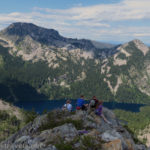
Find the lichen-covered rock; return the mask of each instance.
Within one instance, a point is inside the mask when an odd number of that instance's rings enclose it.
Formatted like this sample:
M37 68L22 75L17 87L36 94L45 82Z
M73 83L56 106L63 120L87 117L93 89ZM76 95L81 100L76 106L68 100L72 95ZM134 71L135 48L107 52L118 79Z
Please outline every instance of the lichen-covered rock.
M77 129L71 124L64 124L64 125L48 130L42 132L37 138L42 139L40 140L45 142L43 143L57 143L58 141L58 140L62 139L67 142L69 142L73 140L78 134Z
M115 139L117 140L114 140L110 142L103 144L103 150L123 150L122 143L121 145L121 140L119 139Z
M145 145L144 145L136 145L136 150L150 150L148 147L147 149Z
M109 130L105 132L101 135L102 140L106 142L108 142L119 139L120 139L121 141L122 137L118 132L115 131L117 130Z

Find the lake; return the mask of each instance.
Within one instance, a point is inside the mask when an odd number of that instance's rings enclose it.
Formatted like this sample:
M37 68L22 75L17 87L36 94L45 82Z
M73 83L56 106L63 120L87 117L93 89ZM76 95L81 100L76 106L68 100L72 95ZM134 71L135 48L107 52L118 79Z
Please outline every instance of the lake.
M44 100L42 101L25 101L15 102L14 105L24 109L26 110L30 110L35 109L33 110L40 114L44 111L47 110L45 111L50 111L54 109L60 108L64 105L66 100ZM105 102L103 103L104 107L111 109L111 110L116 109L121 109L134 112L138 112L140 111L140 107L144 106L144 104L140 104L126 103L109 102ZM76 100L71 100L73 107L74 111L75 110L76 102ZM85 101L88 103L89 103L89 101Z

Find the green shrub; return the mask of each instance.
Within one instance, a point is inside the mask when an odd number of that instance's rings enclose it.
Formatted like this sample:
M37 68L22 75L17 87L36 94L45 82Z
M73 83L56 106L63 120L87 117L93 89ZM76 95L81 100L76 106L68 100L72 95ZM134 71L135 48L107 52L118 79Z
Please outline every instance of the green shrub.
M18 120L16 116L12 116L10 119L11 124L14 126L19 126L21 122L22 121Z
M81 141L82 145L80 148L82 150L100 150L101 148L101 144L102 144L100 140L97 144L96 141L97 140L93 137L89 136L84 136Z
M114 110L114 112L118 119L123 120L128 123L125 125L124 126L132 136L136 144L137 143L143 143L143 141L141 141L137 138L140 133L141 135L141 131L143 131L150 123L150 108L149 106L145 106L140 108L140 112L135 113L135 112L126 111L122 110Z
M0 111L0 141L2 141L9 137L11 135L18 131L20 129L21 121L16 118L16 116L10 115L8 112L4 111Z
M10 117L8 113L5 111L1 111L0 109L0 121L6 120Z
M69 118L65 120L61 123L65 122L63 123L71 123L75 126L77 130L79 130L83 129L83 124L82 120L74 120L70 118Z
M143 144L137 137L133 131L126 125L124 125L124 128L126 128L128 132L129 132L132 137L132 138L136 144Z
M47 142L46 145L47 146L51 144L56 146L55 147L59 150L76 150L73 148L73 144L77 141L76 137L73 141L65 143L63 139L59 136L56 137L52 140L54 141Z
M24 119L26 124L33 121L37 116L37 113L33 110L31 111L25 111L24 114Z
M54 128L55 127L60 126L66 123L71 123L79 130L83 128L83 124L81 120L74 120L70 118L67 118L68 114L68 113L62 111L58 112L60 111L57 112L54 111L50 112L49 112L47 116L47 120L49 120L40 127L40 131L41 131Z
M118 54L117 58L122 59L126 59L126 55L123 53L119 53L119 56Z
M66 143L62 142L60 143L55 145L58 150L75 150L71 144L70 143Z

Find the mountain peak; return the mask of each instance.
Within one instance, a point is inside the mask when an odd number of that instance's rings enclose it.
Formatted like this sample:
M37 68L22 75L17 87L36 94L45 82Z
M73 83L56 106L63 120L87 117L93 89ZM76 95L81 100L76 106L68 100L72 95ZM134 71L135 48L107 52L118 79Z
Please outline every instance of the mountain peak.
M142 42L140 39L134 39L131 41L135 41Z
M57 48L67 48L65 49L70 50L79 49L89 51L98 51L97 53L103 53L104 56L108 55L112 55L113 52L114 54L115 49L114 45L111 45L99 42L94 43L90 40L86 39L79 39L67 38L60 35L59 32L53 29L49 29L37 26L37 25L31 23L17 22L10 25L6 28L0 32L1 37L7 41L14 43L14 45L18 45L19 44L24 42L22 41L27 41L26 45L30 43L32 41L28 40L25 39L29 39L28 38L39 43L40 44L49 46L53 46ZM104 50L99 52L100 49L101 50L106 48L107 49L104 53ZM114 49L110 51L109 51L110 49ZM105 52L108 51L110 52ZM102 56L101 54L99 55Z
M64 38L62 37L61 37L57 31L53 29L48 29L37 26L31 23L30 23L17 22L12 24L2 31L2 34L9 36L19 36L19 38L24 38L25 36L29 36L33 39L40 42L44 43L48 43L49 42L53 39L54 39L58 40Z
M48 34L52 34L50 35L54 34L58 36L60 36L58 32L56 30L52 29L48 29L40 27L34 24L30 23L16 22L17 23L13 23L10 25L4 30L2 31L5 32L10 35L17 35L22 36L31 35L35 34L33 35L38 35L43 33L46 34L46 33Z
M136 48L140 50L144 55L145 56L149 50L149 47L145 45L142 41L138 39L135 39L122 45L118 48L118 50L122 48L125 48L132 43L136 46Z
M133 41L133 42L136 46L138 49L142 51L145 56L149 50L149 49L141 40L137 39L136 39L134 40Z
M17 22L12 24L3 30L1 31L1 35L5 37L6 38L10 38L10 36L12 41L12 38L15 43L19 43L21 41L27 36L29 36L34 40L41 43L41 44L52 45L54 46L58 44L56 43L60 43L61 46L63 44L57 41L64 41L64 37L60 36L60 35L57 30L52 29L48 29L41 27L38 26L31 23L29 23Z
M17 44L18 43L23 40L26 36L29 36L34 40L42 44L59 47L64 47L69 44L71 44L73 48L79 48L89 50L91 50L96 49L90 40L81 39L81 40L76 39L66 38L60 35L57 31L53 29L49 29L41 27L38 26L31 23L29 23L17 22L12 24L5 29L1 31L1 34L5 36L6 37L14 36L15 37L10 39L15 39L13 38L19 37L15 40Z

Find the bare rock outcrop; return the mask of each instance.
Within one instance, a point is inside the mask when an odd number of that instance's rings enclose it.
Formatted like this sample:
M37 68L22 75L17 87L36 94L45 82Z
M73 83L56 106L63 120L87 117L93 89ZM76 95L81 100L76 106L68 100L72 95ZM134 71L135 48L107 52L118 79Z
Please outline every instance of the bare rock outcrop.
M108 109L104 108L103 113L107 119L111 124L106 123L103 119L98 116L96 116L94 112L90 111L89 112L79 111L71 113L59 110L55 110L44 115L37 117L34 121L29 123L25 127L9 138L1 143L0 144L0 150L39 150L59 150L59 146L64 147L70 147L73 149L79 149L86 148L90 150L95 150L99 148L103 150L142 150L140 149L146 150L145 145L136 145L133 140L132 137L128 131L120 125L118 121L113 112Z

